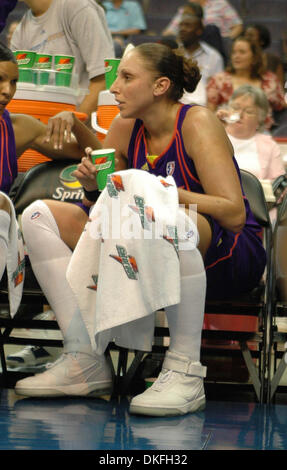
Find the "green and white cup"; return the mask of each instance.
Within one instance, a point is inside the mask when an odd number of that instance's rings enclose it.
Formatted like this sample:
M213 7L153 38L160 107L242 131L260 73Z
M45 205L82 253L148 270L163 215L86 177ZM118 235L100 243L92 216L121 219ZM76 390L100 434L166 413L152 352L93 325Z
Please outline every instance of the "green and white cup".
M19 70L19 80L20 82L24 82L33 83L34 81L34 71L33 69L35 61L36 56L36 52L32 51L22 50L18 50L13 52L17 62Z
M110 89L117 76L117 70L121 59L112 58L110 59L105 59L105 75L106 89Z
M115 149L109 149L103 149L92 151L91 156L92 160L96 167L97 172L96 177L98 188L100 192L106 187L108 175L115 171Z
M74 66L75 61L75 57L74 56L62 55L55 55L54 58L54 68L56 71L55 82L56 86L64 86L69 87L71 82L72 74Z
M41 53L37 53L36 56L34 64L35 74L35 78L34 76L35 82L36 84L45 85L47 85L49 82L50 73L45 71L45 70L52 69L52 66L53 56L49 54Z

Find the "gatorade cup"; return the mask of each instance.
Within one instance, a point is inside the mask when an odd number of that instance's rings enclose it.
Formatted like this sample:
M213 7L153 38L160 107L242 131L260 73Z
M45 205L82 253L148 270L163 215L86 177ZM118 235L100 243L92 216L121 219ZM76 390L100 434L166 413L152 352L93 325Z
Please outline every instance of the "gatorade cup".
M117 59L113 58L111 59L105 59L105 76L106 88L109 89L111 87L117 76L117 71L120 61L120 59Z
M92 160L96 167L97 171L96 178L99 191L102 191L105 187L107 182L107 178L109 174L115 172L115 149L99 149L101 150L96 150L91 153Z
M34 69L37 69L34 79L36 84L45 85L47 85L49 81L49 72L44 71L51 68L52 70L52 62L53 56L48 54L42 53L37 53L36 56L34 64Z
M20 82L24 82L33 83L34 81L34 73L33 68L35 60L36 54L36 53L32 51L19 50L14 52L14 54L16 58L19 69L19 80Z
M74 56L60 55L55 55L54 58L54 69L55 69L57 73L56 72L55 82L56 86L64 86L69 87L71 82L72 73L74 65L75 58Z

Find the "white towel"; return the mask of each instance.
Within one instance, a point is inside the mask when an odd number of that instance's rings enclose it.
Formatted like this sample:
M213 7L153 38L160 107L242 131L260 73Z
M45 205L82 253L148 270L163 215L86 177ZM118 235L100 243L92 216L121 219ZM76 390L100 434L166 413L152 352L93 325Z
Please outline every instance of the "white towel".
M89 332L93 348L100 353L105 347L107 341L114 340L119 345L135 349L150 350L153 336L154 312L160 309L180 302L180 272L179 268L177 227L178 223L178 193L174 180L170 175L166 178L155 176L141 170L125 170L109 176L107 186L90 212L90 218L73 254L67 272L67 278L75 294L85 323ZM195 247L197 243L197 232L194 225L194 230L189 230L189 242Z
M8 245L7 268L8 287L9 303L11 317L14 317L20 304L22 297L23 288L25 272L25 258L23 241L21 232L17 220L13 203L7 195L1 192L1 195L6 198L10 205L10 214L11 220L10 225Z

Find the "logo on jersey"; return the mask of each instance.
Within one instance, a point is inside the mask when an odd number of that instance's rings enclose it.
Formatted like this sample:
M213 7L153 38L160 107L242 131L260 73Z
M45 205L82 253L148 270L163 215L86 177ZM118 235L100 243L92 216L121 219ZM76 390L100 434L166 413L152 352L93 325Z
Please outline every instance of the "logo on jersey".
M133 280L137 280L137 277L138 269L136 261L134 257L129 255L128 254L125 247L118 245L116 245L118 256L116 255L108 255L112 258L122 264L123 267L128 278Z
M175 170L175 161L169 161L171 162L167 162L166 169L166 174L169 175L173 175L173 174Z

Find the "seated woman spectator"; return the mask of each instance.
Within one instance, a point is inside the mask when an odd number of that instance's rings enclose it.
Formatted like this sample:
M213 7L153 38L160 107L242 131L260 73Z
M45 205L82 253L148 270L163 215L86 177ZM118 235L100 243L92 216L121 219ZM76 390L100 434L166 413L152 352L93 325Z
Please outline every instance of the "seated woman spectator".
M217 74L209 80L207 87L207 104L208 108L214 111L220 106L228 102L235 90L244 84L260 87L265 93L267 97L271 111L280 111L286 109L286 104L284 96L284 90L277 77L272 71L266 71L261 49L258 44L245 37L239 37L234 41L231 53L230 64L225 71ZM270 115L269 124L270 128L272 120Z
M240 168L251 172L259 179L268 179L272 180L285 173L284 165L282 159L279 145L275 142L271 136L264 133L266 120L269 108L267 99L265 94L260 88L249 85L243 85L235 90L226 108L218 110L217 117L226 124L225 129L234 149L234 153L238 164ZM233 116L239 120L235 121L229 118Z
M278 55L271 52L264 52L271 44L271 36L270 32L266 26L261 24L254 23L248 25L245 27L244 36L259 44L263 51L263 57L265 61L266 65L266 69L271 71L276 74L283 87L285 82L284 75L284 66L281 59Z
M196 3L200 4L204 10L204 25L212 24L218 26L222 37L227 37L233 39L239 35L243 31L242 21L235 9L230 4L227 0L196 0ZM178 28L185 5L179 8L176 14L163 32L163 35L177 35L178 31ZM188 6L189 1L187 3Z

